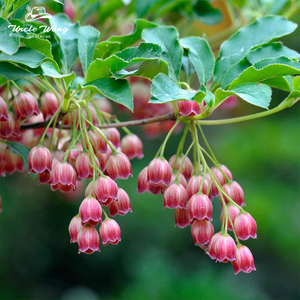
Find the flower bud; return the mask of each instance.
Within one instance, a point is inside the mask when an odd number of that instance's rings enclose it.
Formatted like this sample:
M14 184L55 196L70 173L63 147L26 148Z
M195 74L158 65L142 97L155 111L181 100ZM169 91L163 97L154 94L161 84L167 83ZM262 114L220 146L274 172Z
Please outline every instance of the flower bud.
M91 197L86 197L82 202L79 208L79 212L82 222L83 226L84 225L88 223L92 226L96 226L99 222L102 222L102 208L98 201L95 198Z
M181 171L181 172L187 181L189 181L191 177L193 170L193 166L189 158L190 157L186 157L183 163L183 165ZM177 172L179 170L180 166L182 163L183 157L179 157L181 156L177 157L176 168ZM169 164L170 164L173 169L175 164L176 159L176 155L173 155L169 160Z
M76 184L77 174L75 169L68 163L67 162L63 163L58 162L54 167L51 172L50 175L51 185L51 189L54 191L58 189L62 192L69 192L76 189Z
M118 224L115 220L111 219L105 219L102 223L99 230L100 232L100 237L101 235L103 245L106 246L110 243L114 245L118 244L121 240L121 232L120 228Z
M246 273L250 273L252 271L256 271L256 269L254 263L254 259L252 254L248 247L247 247L243 245L239 245L236 250L236 260L232 262L232 264L234 268L234 273L235 275L239 273L241 271Z
M37 146L32 148L29 154L28 161L28 172L35 173L42 173L46 171L50 172L52 168L52 157L51 153L49 149L43 146Z
M186 208L186 206L188 199L188 194L185 188L181 184L173 182L170 186L168 186L164 192L163 196L164 204L164 208L172 208L170 209L177 208Z
M121 148L123 153L130 159L132 159L136 157L139 159L140 159L144 157L143 152L143 144L139 137L137 135L133 134L129 134L125 136L124 136L121 141Z
M193 222L191 230L192 235L195 245L204 245L209 243L214 233L214 228L211 222L206 220L200 220L202 221L197 220Z
M60 104L59 101L54 94L55 93L49 92L47 92L40 96L41 106L41 110L43 114L45 119L48 117L52 117L59 108Z
M218 239L215 245L215 249L216 259L217 261L226 263L226 262L235 260L236 246L236 245L233 239L230 235L226 234L224 235L222 234Z
M237 182L233 181L228 184L224 184L223 187L226 194L236 203L240 206L245 206L244 196L244 192L242 188ZM225 203L228 203L228 200L226 196L224 197Z
M1 96L0 98L0 122L4 122L8 121L8 110L7 105L3 98Z
M25 93L19 93L14 99L13 104L13 108L16 114L17 118L23 120L33 115L38 115L39 113L38 102L34 96L32 94L28 92L23 92Z
M108 205L114 201L116 201L118 196L118 187L116 183L108 176L102 176L96 180L94 186L93 190L93 194L94 194L96 199L103 205Z
M190 221L192 222L195 220L204 220L212 221L212 211L213 209L211 201L206 195L197 194L193 196L192 196L189 201L187 207L190 217Z
M192 116L196 115L201 114L201 110L199 105L197 102L193 101L178 101L179 116Z
M118 179L116 178L127 179L130 175L132 178L132 171L131 164L128 158L124 153L120 152L116 152L111 155L107 161L106 170L108 174L113 180Z
M120 147L121 145L120 139L120 135L119 131L115 128L109 128L105 129L102 129L102 131L106 137L115 147L116 148Z
M176 208L175 211L175 226L182 228L186 227L186 226L190 225L190 217L187 209L183 208L185 209L180 208Z
M78 157L75 164L75 168L77 172L79 180L80 179L92 178L93 176L93 169L91 165L92 163L92 159L89 155L88 153L82 152ZM98 157L94 157L96 164L96 165L99 169L99 162L97 158Z
M257 236L256 232L257 230L257 226L256 222L252 216L248 213L247 212L243 213L240 213L235 219L234 224L234 228L237 235L239 239L243 240L247 240L249 237L256 238Z
M222 187L226 182L227 180L226 175L231 181L232 179L232 175L230 171L226 166L222 165L220 165L218 169L218 167L212 167L211 170L215 176L217 180L220 184ZM219 194L217 187L212 179L211 178L212 184L212 195L213 197L217 197Z
M91 254L96 251L100 252L99 243L100 245L100 238L98 233L96 229L88 224L85 224L81 229L77 237L77 239L79 251L78 253L82 252L86 254Z
M161 186L162 184L169 185L171 182L172 173L172 169L167 160L163 158L154 158L150 163L148 167L148 177L149 183L155 185L159 185Z
M202 180L203 180L203 177L200 175L195 175L193 176L192 176L187 185L187 190L189 197L191 197L199 192ZM204 182L202 186L202 190L201 192L211 198L211 193L209 190L209 181L205 178L204 177Z
M233 224L236 217L240 212L240 210L237 206L233 205L229 204L231 205L227 205L227 207L230 219L231 219L232 223ZM233 230L232 227L230 220L229 219L227 223L228 229L232 231ZM223 208L220 216L221 223L223 223L223 216L224 218L223 213L224 209Z
M81 218L78 216L74 216L71 220L69 225L70 243L75 243L77 242L77 238L78 234L80 231L82 227L82 225Z

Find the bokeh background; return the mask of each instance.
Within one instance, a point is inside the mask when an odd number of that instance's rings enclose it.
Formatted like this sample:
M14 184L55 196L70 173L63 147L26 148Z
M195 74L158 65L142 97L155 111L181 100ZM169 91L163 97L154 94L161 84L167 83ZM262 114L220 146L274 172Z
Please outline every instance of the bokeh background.
M258 227L258 239L244 242L252 250L257 271L249 274L240 273L235 277L231 264L214 263L200 248L194 246L189 228L181 229L175 227L173 210L163 209L162 195L154 196L146 193L141 195L136 192L138 173L151 161L163 139L148 140L144 138L144 160L133 160L133 178L125 181L118 180L118 185L126 190L131 198L133 213L115 217L122 229L122 242L116 246L100 247L102 252L91 255L77 254L77 244L69 244L68 224L78 210L79 205L84 196L84 192L68 197L58 192L52 192L49 187L40 186L27 174L18 174L0 179L0 190L3 211L0 216L0 299L50 299L73 300L122 299L268 299L299 299L300 235L300 137L299 105L263 119L230 125L204 127L204 132L219 161L229 167L236 181L240 183L245 192L246 209L256 219ZM240 100L238 106L229 110L220 110L211 117L216 118L232 117L259 111ZM299 29L293 36L283 39L285 45L300 51L299 39L300 33ZM179 133L170 139L165 154L167 158L174 154L180 138ZM214 199L214 223L216 232L220 227L220 208L218 199ZM285 93L274 90L272 106L276 106L285 97ZM144 136L139 128L134 128L134 133Z

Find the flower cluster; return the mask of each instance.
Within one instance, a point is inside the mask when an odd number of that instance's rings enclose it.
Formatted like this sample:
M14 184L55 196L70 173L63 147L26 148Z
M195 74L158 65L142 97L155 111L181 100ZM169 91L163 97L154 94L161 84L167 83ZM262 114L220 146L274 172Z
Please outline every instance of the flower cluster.
M248 273L255 269L253 256L248 248L240 243L240 240L246 240L251 237L256 238L257 225L253 217L243 209L245 205L243 189L233 178L230 170L225 166L218 163L214 155L209 147L210 154L200 146L197 127L192 120L186 127L176 153L167 161L163 156L166 139L156 157L140 173L138 177L138 192L143 193L147 191L153 194L163 193L163 208L174 209L175 225L181 228L191 226L191 233L195 245L201 247L211 258L224 263L231 261L236 275L240 271ZM222 224L221 231L216 233L212 221L213 205L217 196L220 200L222 211L220 216ZM187 116L199 113L200 108L198 104L190 102L184 103L179 103L179 114ZM185 155L182 153L186 135L190 130L193 141ZM189 159L188 154L193 147L194 153L194 163ZM210 168L206 161L205 155L216 165ZM200 127L198 128L205 142L207 142ZM228 231L232 231L235 239L229 235Z

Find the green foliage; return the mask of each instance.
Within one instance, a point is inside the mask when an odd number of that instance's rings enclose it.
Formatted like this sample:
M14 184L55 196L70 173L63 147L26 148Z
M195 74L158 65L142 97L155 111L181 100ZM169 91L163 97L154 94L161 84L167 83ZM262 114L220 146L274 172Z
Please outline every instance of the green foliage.
M198 77L200 83L206 85L210 78L212 77L215 60L211 49L208 43L205 39L198 37L189 37L180 40L181 47L188 49L188 55L191 62L193 66L197 73Z
M179 43L178 39L179 35L177 29L173 27L161 26L154 28L144 29L142 33L142 38L147 42L154 43L160 45L163 51L161 58L168 64L169 72L169 76L177 83L179 79L179 72L181 68L183 52L183 50Z
M96 45L100 35L100 32L94 28L90 26L84 26L79 28L78 35L78 51L81 63L84 73L85 75L87 71L87 70L92 62L95 48Z
M2 51L10 55L14 54L19 48L19 42L20 38L19 38L18 34L13 33L11 29L8 27L12 24L10 22L2 18L0 18L0 42L1 40L0 47L0 51Z
M296 29L297 25L280 16L266 16L258 19L251 24L238 30L238 31L220 46L220 53L215 65L214 78L215 82L222 82L229 68L243 59L247 55L249 51L260 46L262 46L292 32Z
M123 105L130 109L132 112L133 110L133 96L129 85L127 81L125 80L116 80L112 78L99 78L99 79L86 83L83 87L84 89L93 91L94 92L99 93L109 99L113 100L113 101Z

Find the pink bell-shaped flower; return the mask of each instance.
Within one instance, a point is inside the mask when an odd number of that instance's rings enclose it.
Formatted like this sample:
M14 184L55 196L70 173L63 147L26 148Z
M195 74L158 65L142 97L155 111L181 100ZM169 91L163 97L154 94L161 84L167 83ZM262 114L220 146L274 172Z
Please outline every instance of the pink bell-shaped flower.
M118 224L115 220L111 219L105 219L102 223L99 230L103 245L106 246L110 243L114 245L118 244L121 240L121 230Z
M189 212L190 218L191 223L195 220L204 220L212 221L212 211L213 209L211 201L206 195L197 194L193 196L192 196L188 203L187 208Z
M79 208L79 214L81 218L83 226L84 225L88 223L92 226L96 226L99 222L102 222L102 208L98 201L95 198L91 197L86 197L82 202Z
M77 215L73 217L70 222L69 226L68 230L69 228L70 239L70 243L75 243L77 242L77 238L78 234L80 231L82 227L81 217L77 216Z
M81 229L78 235L77 240L79 250L78 254L82 252L86 254L91 254L95 252L96 251L100 252L99 243L100 245L100 238L98 233L96 229L92 226L88 224L85 224Z
M49 149L43 146L37 146L32 148L29 154L28 159L28 172L35 173L42 173L47 171L49 174L52 168L52 157L51 153Z
M187 209L183 208L176 208L175 211L175 226L180 227L178 228L183 228L188 226L189 224L190 226L190 217Z
M166 185L167 186L171 183L172 173L172 169L167 160L163 158L154 158L150 163L148 167L148 183L158 186L158 185L162 186L162 184Z
M229 197L236 203L240 206L245 206L244 195L243 189L242 188L237 182L233 181L228 184L224 184L223 187L224 190ZM224 198L226 203L228 203L228 200L226 196Z
M163 197L164 204L164 208L172 208L170 209L179 208L186 208L186 204L188 200L188 194L186 190L182 184L173 182L170 186L168 186L164 192Z
M38 115L39 113L38 101L37 100L32 94L28 92L23 92L25 93L20 93L16 96L15 97L13 101L13 108L16 114L17 118L23 120L33 115Z
M197 220L193 222L191 230L192 235L195 245L205 245L209 243L214 233L214 228L211 222L206 220L200 220L202 221Z
M256 234L257 229L257 225L255 219L247 212L243 213L240 213L235 219L234 224L234 228L237 235L239 239L243 240L247 240L249 237L256 238L257 236L257 232Z
M116 183L108 176L100 176L95 182L93 190L93 194L98 201L103 205L108 205L117 200L118 196L118 187Z
M124 153L120 152L116 152L111 155L108 160L106 166L106 170L109 176L114 180L118 178L125 179L127 179L130 175L132 178L132 169L131 164L128 158Z
M123 153L130 159L132 159L136 157L139 159L140 159L144 157L143 152L143 144L139 137L137 135L133 134L129 134L125 136L124 136L121 141L121 148Z
M254 259L252 254L248 247L247 247L243 245L238 245L236 251L236 260L231 262L234 268L234 273L235 275L239 273L241 271L245 273L249 273L252 271L256 271L256 269L254 263Z

